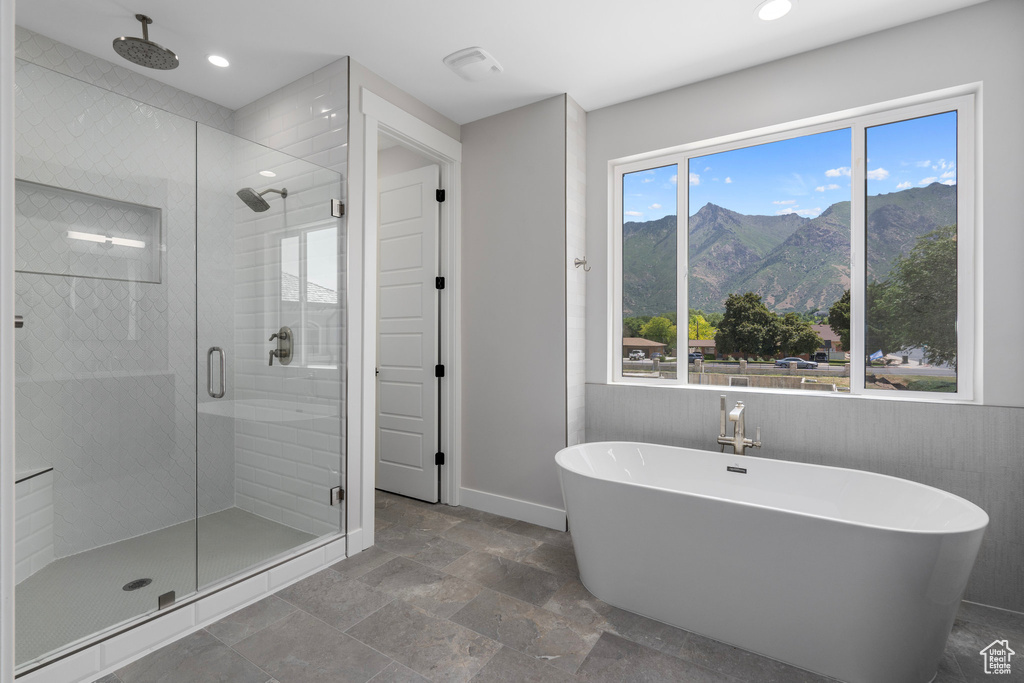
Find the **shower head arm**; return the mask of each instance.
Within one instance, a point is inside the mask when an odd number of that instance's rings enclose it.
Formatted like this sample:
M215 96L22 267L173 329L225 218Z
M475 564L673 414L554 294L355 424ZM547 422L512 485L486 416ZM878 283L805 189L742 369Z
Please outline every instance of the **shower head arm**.
M148 25L152 23L153 20L147 16L141 14L137 14L136 19L142 23L143 40L149 41L148 30Z
M282 188L281 190L273 189L268 189L258 193L261 197L262 196L267 193L271 192L279 194L284 198L288 197L288 192L286 188Z

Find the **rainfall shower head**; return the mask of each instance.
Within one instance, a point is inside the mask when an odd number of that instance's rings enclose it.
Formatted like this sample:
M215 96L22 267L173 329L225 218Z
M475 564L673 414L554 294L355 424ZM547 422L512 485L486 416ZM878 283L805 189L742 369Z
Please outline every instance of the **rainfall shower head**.
M288 196L288 192L286 188L282 188L281 190L269 189L259 192L252 188L247 187L242 189L237 192L237 196L251 209L256 212L262 212L268 210L270 207L269 203L261 196L271 192L280 194L284 198Z
M141 14L135 14L136 19L142 23L143 38L121 36L113 41L113 49L122 57L138 65L159 70L170 70L176 68L179 64L177 54L149 40L148 31L148 25L153 23L153 19Z

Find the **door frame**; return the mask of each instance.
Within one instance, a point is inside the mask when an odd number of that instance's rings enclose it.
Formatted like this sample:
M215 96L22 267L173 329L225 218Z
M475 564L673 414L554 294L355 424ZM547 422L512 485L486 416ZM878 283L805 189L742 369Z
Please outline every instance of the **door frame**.
M440 503L458 506L461 481L461 302L461 143L365 88L360 88L360 109L364 116L363 143L364 152L362 205L363 211L363 333L362 338L364 379L361 393L363 448L361 454L363 464L360 484L362 499L363 538L372 542L375 473L376 389L373 372L377 364L377 288L378 270L377 255L378 135L383 132L439 165L441 189L446 190L446 201L440 203L439 238L441 242L442 274L447 279L440 301L441 333L440 353L447 370L442 386L440 435L446 458L440 484Z

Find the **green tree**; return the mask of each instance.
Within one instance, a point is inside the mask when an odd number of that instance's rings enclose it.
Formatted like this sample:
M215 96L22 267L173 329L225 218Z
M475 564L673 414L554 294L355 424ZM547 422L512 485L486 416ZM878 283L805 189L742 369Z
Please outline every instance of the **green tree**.
M721 323L724 318L724 314L719 312L710 313L704 314L704 317L710 325L717 328Z
M716 347L719 352L728 354L735 353L758 356L772 356L776 352L780 329L779 317L770 311L762 301L760 296L752 292L741 295L730 294L725 305L726 310L715 336Z
M651 316L635 316L633 317L627 317L623 319L623 337L640 337L642 328L651 318Z
M891 353L901 350L904 346L900 330L899 315L894 309L897 296L893 281L873 281L866 287L865 306L865 353L869 356L880 349L883 353Z
M778 342L779 352L784 356L795 356L803 354L813 354L824 342L814 330L811 323L797 313L787 313L779 319L779 333Z
M850 349L850 290L845 290L841 298L830 307L828 315L828 322L829 326L833 332L840 337L840 343L843 350L848 352Z
M707 340L714 339L717 329L707 322L707 320L701 315L691 312L689 319L688 330L689 339L696 339Z
M676 347L676 340L677 328L666 318L658 316L651 318L649 322L643 326L640 332L640 336L646 339L666 344L666 352Z
M893 317L888 321L901 348L923 348L925 359L931 364L947 364L955 368L957 364L957 336L956 329L957 307L957 258L956 225L939 228L920 237L906 257L898 257L890 274L889 287L883 299L887 312Z

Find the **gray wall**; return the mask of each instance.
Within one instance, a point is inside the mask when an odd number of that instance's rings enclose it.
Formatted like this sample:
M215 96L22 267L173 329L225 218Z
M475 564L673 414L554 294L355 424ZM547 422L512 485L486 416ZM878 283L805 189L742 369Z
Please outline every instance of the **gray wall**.
M565 172L565 97L559 96L462 126L463 159L462 320L463 455L462 487L561 509L561 494L552 456L566 441Z
M588 250L595 267L588 280L587 339L587 440L632 439L710 448L717 429L717 392L691 388L609 386L608 215L608 160L625 156L973 82L983 82L981 173L985 187L978 199L984 214L979 262L984 301L983 318L984 402L990 406L1024 406L1024 363L1003 361L1010 342L1024 337L1024 316L1019 315L1024 287L1024 270L1018 266L1024 243L1020 222L1024 207L1016 172L1024 140L1019 114L1024 108L1024 45L1017 34L1024 23L1024 4L1014 0L994 1L689 86L592 112L588 116ZM913 403L866 398L760 394L729 391L730 401L744 397L751 426L762 425L765 448L756 454L888 473L943 488L980 504L992 520L967 594L969 599L1010 609L1024 609L1024 534L1019 523L1024 516L1022 452L1024 412L1018 408Z

